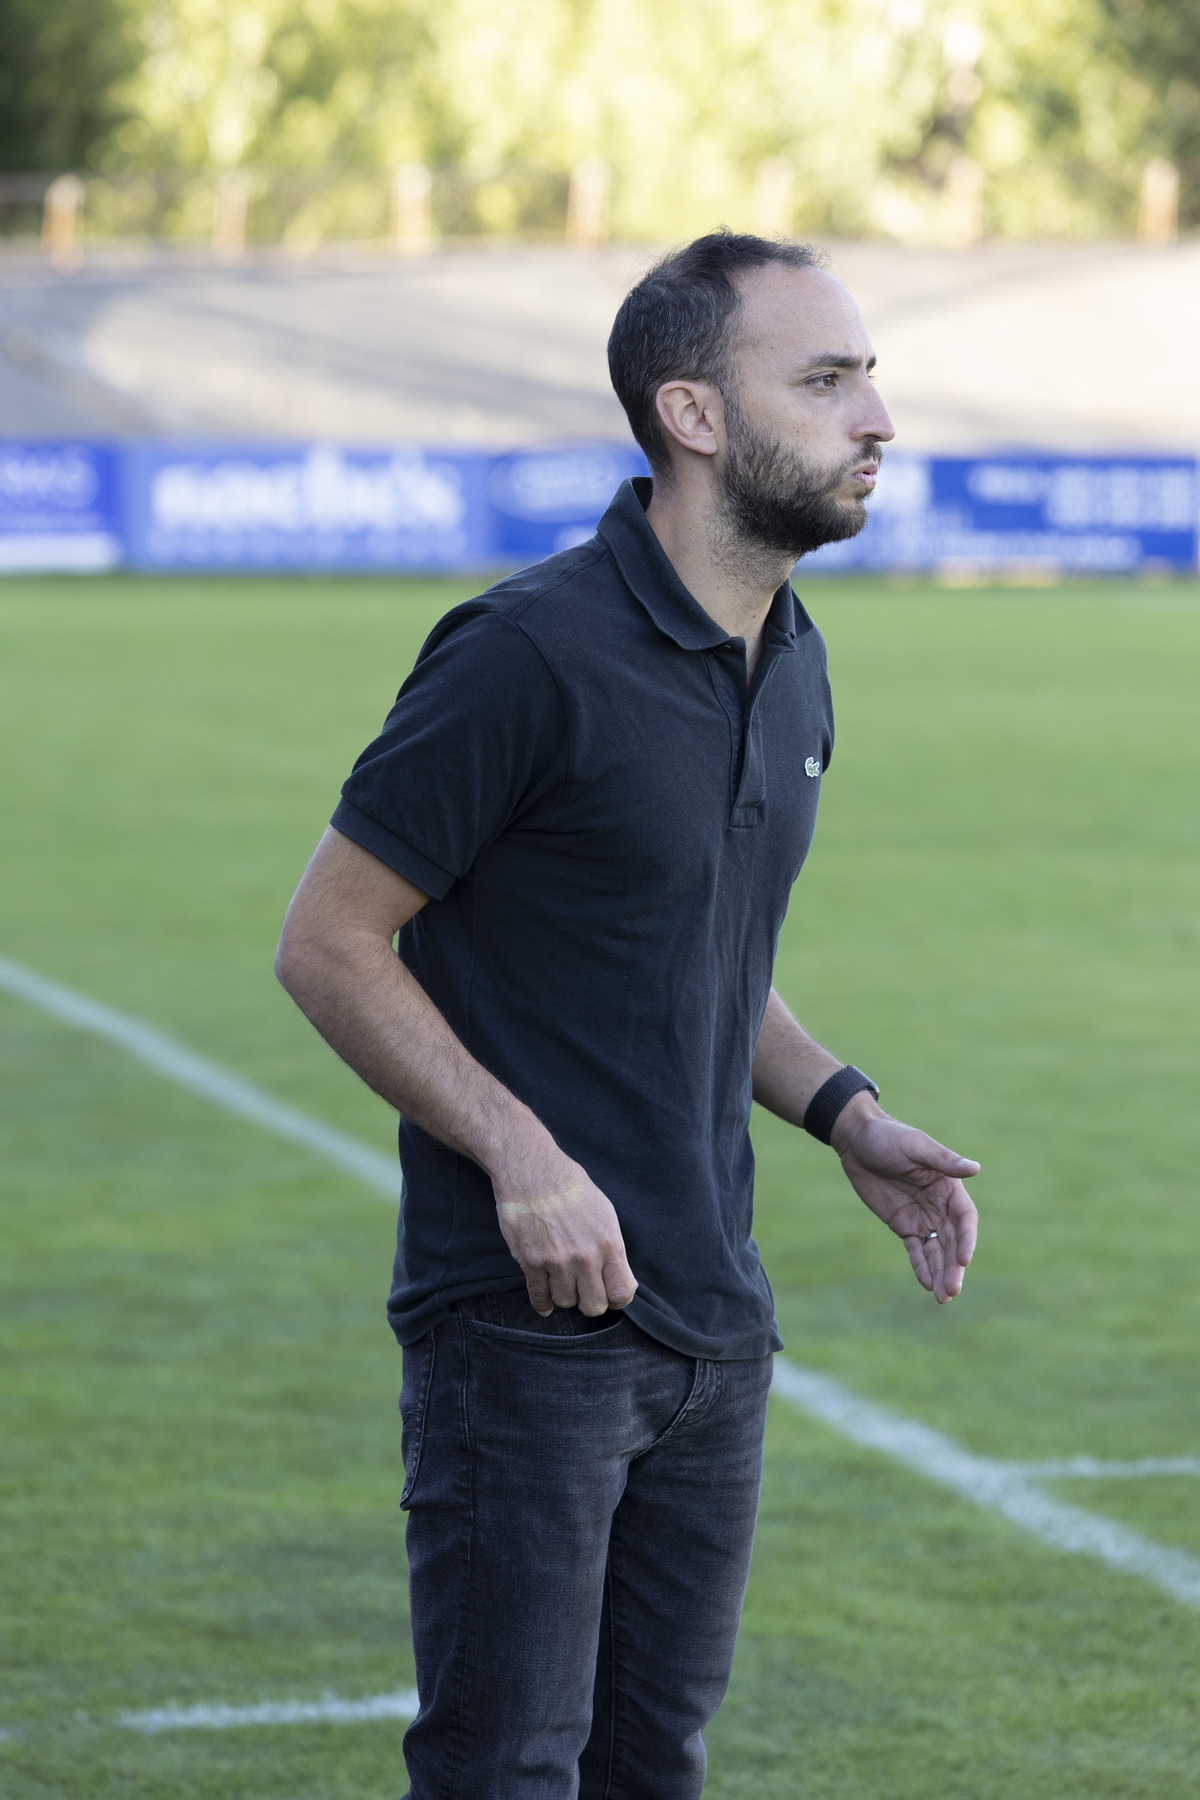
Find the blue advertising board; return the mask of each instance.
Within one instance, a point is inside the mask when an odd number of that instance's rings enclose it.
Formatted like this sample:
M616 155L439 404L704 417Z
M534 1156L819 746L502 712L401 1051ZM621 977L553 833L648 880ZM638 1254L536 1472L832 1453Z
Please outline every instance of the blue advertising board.
M125 473L126 555L133 567L171 569L404 571L415 569L448 571L486 566L493 559L491 520L484 487L493 457L485 452L398 447L357 450L329 444L142 444L128 446Z
M189 568L392 570L469 570L528 564L587 538L625 475L646 472L645 458L631 445L592 443L542 446L508 453L402 446L371 449L309 444L133 444L126 453L127 556L134 567Z
M0 570L41 569L273 570L482 572L531 563L588 538L622 479L647 471L644 458L632 443L592 442L544 445L507 452L414 446L348 447L329 444L0 442ZM1116 574L1197 570L1200 485L1196 460L1178 456L1055 456L1007 452L975 458L886 455L864 532L803 559L798 574L868 570Z
M524 565L584 541L593 534L597 523L623 480L649 472L645 458L633 444L586 443L540 446L496 458L488 478L487 496L495 515L495 555L497 562Z
M117 451L111 446L76 442L0 441L0 572L23 570L97 571L113 567L123 559L123 536L119 514Z
M870 524L857 538L822 548L801 563L803 574L844 570L1040 570L1050 573L1129 573L1197 569L1199 503L1196 460L1186 457L1051 456L1008 452L986 457L952 458L885 455L875 495L869 504Z

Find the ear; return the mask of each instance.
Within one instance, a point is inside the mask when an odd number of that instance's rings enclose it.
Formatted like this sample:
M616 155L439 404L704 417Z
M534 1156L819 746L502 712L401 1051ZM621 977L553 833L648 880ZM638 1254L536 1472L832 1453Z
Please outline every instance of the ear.
M709 382L680 380L665 384L656 393L656 409L663 428L670 439L686 450L705 456L715 455L723 443L723 407L719 390Z

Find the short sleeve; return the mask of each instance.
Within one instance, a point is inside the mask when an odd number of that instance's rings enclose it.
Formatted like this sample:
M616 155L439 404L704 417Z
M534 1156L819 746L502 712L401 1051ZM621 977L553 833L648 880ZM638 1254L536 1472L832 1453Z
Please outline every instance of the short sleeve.
M519 625L493 611L457 610L442 621L428 640L375 741L357 759L330 824L437 900L471 868L479 853L537 801L548 796L566 772L567 720L558 688L544 658Z

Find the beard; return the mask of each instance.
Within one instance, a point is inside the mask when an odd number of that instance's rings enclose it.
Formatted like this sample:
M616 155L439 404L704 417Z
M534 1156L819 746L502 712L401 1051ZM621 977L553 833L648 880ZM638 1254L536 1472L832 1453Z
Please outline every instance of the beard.
M825 544L855 537L869 521L862 498L848 501L836 497L848 474L873 458L877 462L883 454L878 442L866 440L861 451L832 474L755 428L745 418L734 396L725 396L727 444L720 476L723 517L742 544L799 558Z

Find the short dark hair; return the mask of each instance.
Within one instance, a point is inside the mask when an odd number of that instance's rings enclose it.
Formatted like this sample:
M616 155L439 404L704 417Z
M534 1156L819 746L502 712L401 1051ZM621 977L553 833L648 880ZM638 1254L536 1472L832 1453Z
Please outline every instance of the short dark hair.
M608 342L609 374L635 437L656 475L670 469L668 442L657 413L656 396L661 385L676 379L707 380L723 388L730 377L731 326L742 302L735 278L772 263L796 269L823 268L827 259L812 246L732 232L724 228L701 237L661 258L628 294L618 312Z

